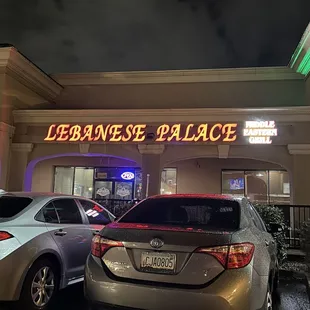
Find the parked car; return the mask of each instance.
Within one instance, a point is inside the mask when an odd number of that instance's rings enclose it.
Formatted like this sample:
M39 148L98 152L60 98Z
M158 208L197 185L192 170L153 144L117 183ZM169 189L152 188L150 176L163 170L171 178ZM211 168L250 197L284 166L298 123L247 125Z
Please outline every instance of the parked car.
M0 301L18 301L22 305L21 309L45 309L51 301L58 290L83 280L84 276L84 265L91 248L91 241L94 235L100 231L104 226L114 220L114 216L104 208L93 201L82 197L55 194L33 193L19 192L21 193L1 193L0 199Z
M149 198L139 203L116 221L108 225L93 239L91 253L86 261L84 288L85 295L93 309L118 306L139 309L180 309L245 310L272 309L272 292L276 289L278 281L278 266L276 245L272 236L267 230L261 218L247 199L220 195L164 195Z

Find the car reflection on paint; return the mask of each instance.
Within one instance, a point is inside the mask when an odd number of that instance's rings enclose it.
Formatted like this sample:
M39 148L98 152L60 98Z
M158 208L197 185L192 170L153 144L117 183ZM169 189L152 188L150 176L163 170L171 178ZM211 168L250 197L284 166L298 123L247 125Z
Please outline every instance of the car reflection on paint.
M91 309L121 307L132 309L150 309L155 310L166 309L257 310L272 310L272 297L278 285L278 273L277 248L273 238L255 209L247 199L218 195L164 195L149 198L139 203L118 220L108 225L93 239L91 253L87 260L85 271L84 291ZM273 230L278 232L279 226L274 224Z
M9 193L3 192L0 196L0 301L17 301L22 309L44 309L48 306L58 290L84 280L84 265L91 248L91 240L105 225L111 223L115 218L111 213L93 201L82 197L55 194L33 193Z

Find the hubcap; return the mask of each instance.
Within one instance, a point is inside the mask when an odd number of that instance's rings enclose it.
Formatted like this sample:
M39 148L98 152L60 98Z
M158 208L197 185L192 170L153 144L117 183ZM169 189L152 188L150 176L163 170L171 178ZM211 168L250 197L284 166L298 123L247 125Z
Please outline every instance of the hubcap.
M36 306L41 307L45 306L49 301L54 291L54 275L50 267L42 267L36 274L32 282L31 290L31 294L33 302Z
M272 308L272 297L270 292L268 290L267 297L267 310L272 310L273 306Z

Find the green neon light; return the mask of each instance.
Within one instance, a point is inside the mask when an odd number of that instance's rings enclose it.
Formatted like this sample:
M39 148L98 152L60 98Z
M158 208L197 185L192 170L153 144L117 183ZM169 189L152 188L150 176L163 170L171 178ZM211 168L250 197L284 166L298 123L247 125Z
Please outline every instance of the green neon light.
M297 72L302 74L306 76L307 75L309 74L310 70L310 50L307 51L307 52L300 63L297 69Z
M296 49L293 55L292 56L291 61L291 65L289 66L293 67L295 64L300 55L303 50L305 44L309 38L310 34L310 32L309 30L305 37L301 39L301 43L302 42Z

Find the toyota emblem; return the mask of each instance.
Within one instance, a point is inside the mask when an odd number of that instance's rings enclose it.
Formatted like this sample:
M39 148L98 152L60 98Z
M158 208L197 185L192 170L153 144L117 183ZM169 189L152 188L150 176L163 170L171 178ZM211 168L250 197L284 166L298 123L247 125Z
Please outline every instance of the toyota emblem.
M150 241L150 246L157 249L162 247L164 244L164 243L161 239L157 238L154 238L154 239Z

